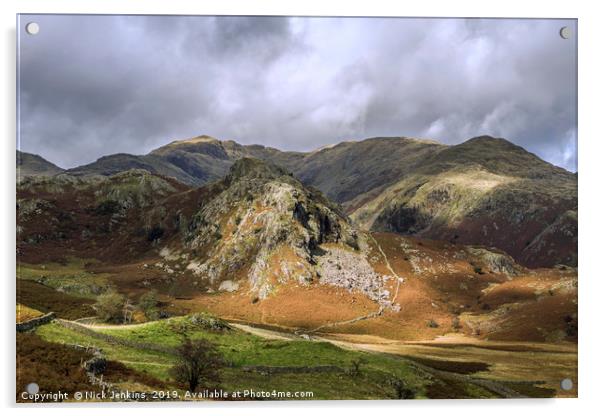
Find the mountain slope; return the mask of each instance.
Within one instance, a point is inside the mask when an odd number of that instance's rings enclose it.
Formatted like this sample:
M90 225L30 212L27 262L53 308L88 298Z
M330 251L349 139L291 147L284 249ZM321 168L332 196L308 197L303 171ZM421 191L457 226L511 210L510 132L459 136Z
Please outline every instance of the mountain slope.
M63 169L59 167L39 156L34 154L23 152L16 150L17 179L30 176L52 176L63 172Z
M467 244L480 244L497 247L507 252L520 262L530 267L551 266L558 263L577 265L577 184L575 175L547 163L505 140L481 136L456 146L446 148L427 159L411 173L353 212L352 216L361 227L381 231L390 231Z
M168 313L209 310L227 317L265 324L290 326L308 331L372 334L398 339L429 339L455 330L480 338L525 340L574 339L576 318L576 272L573 268L527 271L502 251L413 237L359 231L339 208L317 190L307 187L281 167L255 159L243 158L234 163L224 178L200 188L188 187L171 178L162 177L143 170L132 170L112 175L34 177L25 179L17 192L17 243L19 270L28 272L36 282L70 293L99 294L111 286L134 299L154 288L164 297ZM58 269L67 273L52 281Z
M310 152L286 152L258 145L241 145L232 141L220 141L208 136L199 136L191 139L175 141L142 156L120 154L104 157L91 164L69 170L70 174L79 176L93 174L108 175L134 168L169 177L191 186L200 186L223 179L236 160L248 157L262 160L281 166L295 175L305 185L316 187L345 210L361 228L374 231L390 231L470 244L480 244L501 248L522 263L531 267L546 266L562 263L574 266L577 261L577 176L550 164L506 140L485 136L475 138L454 146L447 146L431 141L399 137L370 139L340 143Z
M392 137L388 138L373 138L355 142L345 142L306 154L304 158L296 162L290 169L305 183L312 185L323 191L328 197L344 206L349 213L357 206L362 204L365 199L377 194L385 187L395 182L400 178L410 173L421 165L424 159L436 154L447 147L436 142L402 137Z

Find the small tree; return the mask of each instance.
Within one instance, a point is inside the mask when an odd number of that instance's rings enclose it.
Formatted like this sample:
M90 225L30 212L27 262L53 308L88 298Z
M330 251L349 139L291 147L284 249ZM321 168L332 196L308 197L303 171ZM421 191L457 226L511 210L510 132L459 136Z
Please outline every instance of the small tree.
M178 382L187 385L190 392L194 392L201 385L209 386L211 384L217 384L220 380L219 374L221 369L224 365L223 357L211 342L204 340L191 340L187 337L182 344L176 350L176 355L177 363L171 368L170 373L173 378Z
M126 297L112 290L110 290L98 296L97 301L94 307L100 319L107 321L120 321L123 316L123 309L126 302Z
M360 367L366 362L361 358L357 358L359 359L356 359L351 362L351 366L348 372L351 377L355 377L359 376L361 372Z
M158 300L157 291L153 290L147 292L141 296L138 302L138 307L144 314L147 319L152 320L158 319L159 315L159 312L157 308L159 303Z

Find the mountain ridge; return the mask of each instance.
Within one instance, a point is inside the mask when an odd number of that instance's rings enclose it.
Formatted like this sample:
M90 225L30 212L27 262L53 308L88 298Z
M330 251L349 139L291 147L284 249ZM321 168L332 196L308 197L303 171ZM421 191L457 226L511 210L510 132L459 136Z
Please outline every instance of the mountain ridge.
M482 244L503 249L523 264L533 267L559 264L576 265L577 223L577 175L555 166L505 139L488 136L478 136L456 145L445 145L434 141L402 137L375 137L357 141L345 141L308 152L287 152L260 145L243 145L231 140L223 141L205 135L183 140L175 140L144 155L117 154L105 156L90 164L67 170L61 173L77 176L110 175L131 169L144 169L154 174L174 178L186 185L194 187L218 181L225 177L235 162L243 158L254 158L279 166L292 173L305 185L319 189L326 197L340 205L359 227L366 230L394 232L467 244Z
M63 172L64 170L51 162L38 155L17 150L16 153L17 180L19 181L22 177L31 176L41 176L58 174Z

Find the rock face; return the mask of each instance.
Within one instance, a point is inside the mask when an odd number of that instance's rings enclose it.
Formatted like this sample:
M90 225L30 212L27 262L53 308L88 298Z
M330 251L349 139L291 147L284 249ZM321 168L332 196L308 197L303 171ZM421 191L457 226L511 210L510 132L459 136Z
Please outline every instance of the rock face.
M474 266L480 268L479 270L486 268L489 273L504 274L508 276L516 276L521 269L509 256L504 253L498 253L481 248L468 247L467 250L470 255L476 258L478 262L481 266Z

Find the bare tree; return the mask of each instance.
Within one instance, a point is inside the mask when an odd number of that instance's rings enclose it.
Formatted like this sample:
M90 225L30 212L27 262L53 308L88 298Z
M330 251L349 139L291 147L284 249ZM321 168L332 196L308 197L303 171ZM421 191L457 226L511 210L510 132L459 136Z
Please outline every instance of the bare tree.
M129 299L126 299L122 309L123 315L123 321L126 325L127 324L132 322L133 316L135 309L134 305L131 303Z
M204 340L191 340L187 337L176 350L177 363L171 368L170 373L175 380L179 382L188 385L189 392L194 392L199 386L204 385L206 386L218 384L220 380L220 371L224 364L223 356L211 342Z
M356 359L351 362L351 366L348 372L350 376L355 377L359 376L361 373L360 368L365 362L365 360L361 358L357 358L359 359Z

